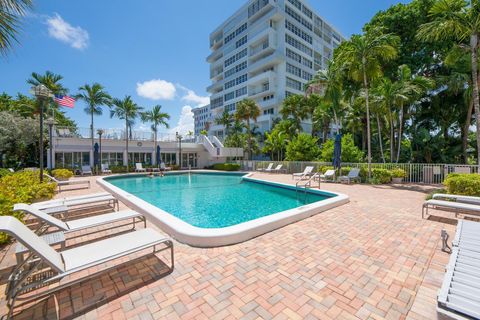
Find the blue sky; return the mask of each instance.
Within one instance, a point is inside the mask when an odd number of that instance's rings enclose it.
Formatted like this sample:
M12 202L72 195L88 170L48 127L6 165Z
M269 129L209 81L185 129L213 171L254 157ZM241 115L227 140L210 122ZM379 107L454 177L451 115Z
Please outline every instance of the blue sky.
M26 20L19 38L21 42L7 58L0 57L0 90L12 95L18 92L28 94L29 87L25 82L32 72L44 73L46 69L64 76L63 84L74 94L78 87L86 83L100 82L112 96L121 98L130 94L136 102L147 109L159 103L171 115L170 128L161 131L187 130L193 125L190 109L208 101L206 87L210 84L209 67L205 59L209 54L209 34L247 0L144 0L130 1L97 0L67 1L53 0L49 1L35 1L35 8ZM362 27L377 11L386 9L393 4L409 1L379 0L310 0L310 5L324 18L332 24L345 36L360 32ZM83 102L78 102L74 110L67 109L67 114L75 120L80 127L89 127L90 120L83 110ZM123 127L117 119L110 119L107 107L103 115L95 118L95 127L112 128ZM137 128L148 129L137 120Z

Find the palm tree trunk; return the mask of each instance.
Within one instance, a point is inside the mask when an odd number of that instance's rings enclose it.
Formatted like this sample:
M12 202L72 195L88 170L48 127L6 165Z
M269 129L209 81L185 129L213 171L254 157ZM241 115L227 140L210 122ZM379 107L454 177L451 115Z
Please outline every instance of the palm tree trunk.
M333 107L333 112L334 118L336 129L336 134L339 134L339 124L337 115L335 110Z
M463 153L464 163L467 164L468 162L468 155L467 151L468 147L468 137L469 129L471 124L471 120L473 111L473 99L471 99L468 106L467 115L462 134L462 155Z
M392 112L390 115L390 163L393 163L394 158L395 142L394 126L394 122Z
M129 141L128 134L128 117L126 117L126 129L125 133L126 147L127 160L126 169L127 174L129 171L129 160L128 143L128 139Z
M90 109L91 113L91 152L93 152L94 148L94 121L93 112L92 108ZM94 163L93 163L92 167L96 164Z
M157 129L155 129L154 132L154 158L152 162L153 163L155 163L159 168L159 163L157 162L157 158L159 158L159 156L157 156Z
M247 140L248 156L248 160L250 160L252 159L251 150L251 139L250 122L248 118L246 122L247 137L248 141Z
M399 161L401 149L402 139L403 131L402 133L403 127L403 116L404 112L403 107L404 109L403 102L400 107L399 121L398 138L398 146L396 159L396 163L400 162Z
M384 164L385 162L386 164L383 148L383 142L381 132L380 118L379 117L377 113L376 116L378 131L378 136L380 149L381 155Z
M472 73L473 95L473 103L475 112L477 131L476 129L477 147L477 163L480 164L480 107L479 94L478 71L478 34L472 34L470 41L471 52L472 68Z
M368 173L368 178L371 179L371 137L370 118L369 97L368 81L367 78L365 68L363 71L363 78L365 93L366 110L367 124L367 151ZM365 61L364 64L365 66Z

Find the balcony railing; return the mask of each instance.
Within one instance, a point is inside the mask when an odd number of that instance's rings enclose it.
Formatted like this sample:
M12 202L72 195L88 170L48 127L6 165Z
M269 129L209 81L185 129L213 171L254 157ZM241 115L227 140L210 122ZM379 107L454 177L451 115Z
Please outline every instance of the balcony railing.
M58 138L68 138L87 139L91 139L91 129L89 128L56 127L55 126L54 136ZM125 140L125 129L103 129L102 140ZM133 130L128 133L129 140L140 141L154 141L154 132ZM173 142L177 141L176 135L169 133L157 133L157 141L169 142ZM196 142L197 138L191 135L182 137L182 142ZM94 138L98 140L97 128L94 131Z

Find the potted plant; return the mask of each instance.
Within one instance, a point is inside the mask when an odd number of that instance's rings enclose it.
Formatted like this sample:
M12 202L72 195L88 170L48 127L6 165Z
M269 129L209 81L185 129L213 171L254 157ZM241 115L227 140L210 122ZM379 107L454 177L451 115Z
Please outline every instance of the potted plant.
M406 174L405 170L399 168L391 170L392 179L392 183L397 184L402 183L403 179L406 175Z

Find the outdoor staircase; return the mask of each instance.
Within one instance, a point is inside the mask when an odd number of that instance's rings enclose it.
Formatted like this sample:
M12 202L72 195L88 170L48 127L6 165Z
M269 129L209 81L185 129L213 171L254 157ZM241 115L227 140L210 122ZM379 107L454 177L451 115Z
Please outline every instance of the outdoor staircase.
M205 148L209 154L212 159L223 157L243 157L244 153L243 148L232 148L224 147L223 143L215 136L208 137L204 135L199 136L199 141Z

